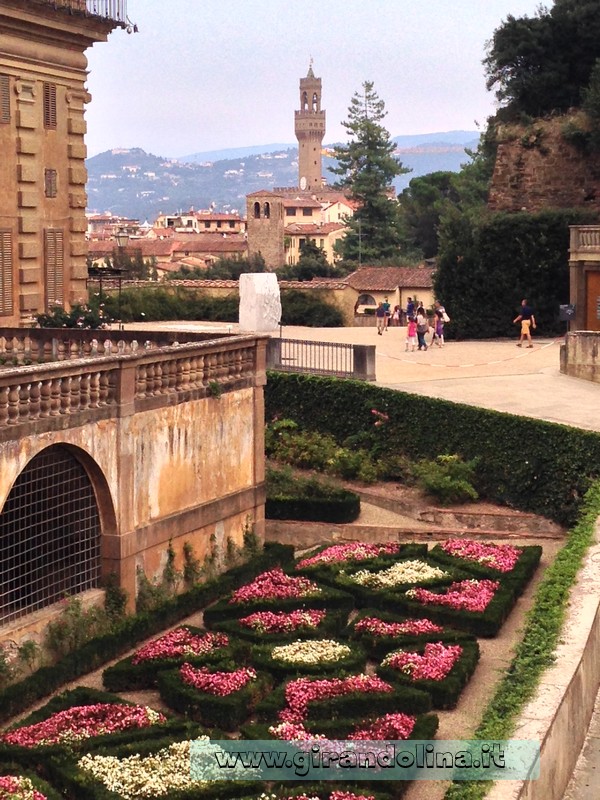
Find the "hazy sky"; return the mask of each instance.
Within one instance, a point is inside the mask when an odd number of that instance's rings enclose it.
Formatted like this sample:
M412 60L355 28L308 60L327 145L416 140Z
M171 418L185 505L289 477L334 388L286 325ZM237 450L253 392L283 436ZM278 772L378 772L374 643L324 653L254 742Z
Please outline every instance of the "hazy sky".
M340 123L347 118L349 101L365 80L372 81L388 113L384 124L392 135L475 129L495 110L493 93L486 90L483 64L486 42L508 14L534 16L539 0L254 0L128 0L128 15L140 30L131 36L119 29L88 51L90 75L87 83L93 99L87 110L89 156L116 147L140 147L158 156L181 156L202 151L270 143L295 143L293 111L299 108L299 78L305 76L312 56L315 76L322 78L322 97L327 116L326 143L347 139Z

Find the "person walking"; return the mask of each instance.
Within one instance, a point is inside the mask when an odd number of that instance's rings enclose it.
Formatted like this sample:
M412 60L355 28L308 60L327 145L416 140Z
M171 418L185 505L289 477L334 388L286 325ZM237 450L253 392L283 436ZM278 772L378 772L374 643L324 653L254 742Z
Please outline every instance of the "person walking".
M444 347L444 326L446 321L450 320L443 305L439 301L435 301L434 314L434 328L431 343L431 347L435 342L438 347Z
M412 297L408 297L407 304L406 313L407 319L414 316L415 314L415 304L413 301Z
M519 340L517 344L518 348L522 346L524 340L528 341L528 348L533 348L531 333L531 329L536 329L536 323L533 309L529 305L527 299L523 299L521 303L521 307L519 315L513 320L513 324L520 322L521 324L521 328Z
M417 327L418 350L428 350L427 345L425 340L425 336L429 329L429 323L423 306L418 306L416 319Z
M387 332L391 313L391 305L386 296L383 303L384 315L384 326L383 330Z
M378 306L375 312L377 328L377 332L380 336L385 329L386 319L385 314L385 310L382 302L379 302Z
M413 352L415 351L417 344L417 324L414 315L408 318L407 324L406 343L405 351L409 353L409 349Z

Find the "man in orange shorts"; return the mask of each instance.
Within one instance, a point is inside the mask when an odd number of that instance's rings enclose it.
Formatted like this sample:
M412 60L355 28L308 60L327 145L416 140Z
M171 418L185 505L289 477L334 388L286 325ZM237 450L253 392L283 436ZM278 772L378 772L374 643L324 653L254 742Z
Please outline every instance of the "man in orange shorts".
M528 347L531 348L533 347L531 335L531 330L536 328L535 316L532 308L528 304L527 300L523 299L521 303L521 312L513 321L513 323L521 322L521 329L519 341L516 346L521 347L524 340L528 341Z

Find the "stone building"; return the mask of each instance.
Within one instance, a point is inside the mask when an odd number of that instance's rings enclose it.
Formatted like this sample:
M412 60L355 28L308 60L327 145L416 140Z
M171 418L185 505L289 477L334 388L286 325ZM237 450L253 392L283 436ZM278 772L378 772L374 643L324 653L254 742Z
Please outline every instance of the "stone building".
M0 194L0 322L5 325L17 325L57 303L70 304L86 296L86 230L85 105L91 99L85 87L87 64L85 50L97 42L104 42L115 27L126 27L126 0L88 2L82 0L3 0L0 4L0 151L0 181L3 190Z
M276 269L286 264L291 265L297 263L300 253L300 245L309 239L323 249L328 261L333 264L335 260L334 244L343 235L345 228L341 216L348 210L352 211L352 206L339 190L326 185L322 176L322 142L325 132L325 112L321 106L321 79L315 77L311 64L306 78L300 78L300 110L295 112L295 132L298 140L299 158L298 186L256 191L246 196L248 255L262 255L268 269Z
M32 315L57 302L71 303L86 296L85 102L86 48L107 38L112 28L128 26L125 0L0 0L0 283L0 643L42 638L45 627L62 613L64 595L77 596L86 604L102 602L102 581L111 575L127 593L130 609L134 606L139 572L152 579L161 577L169 546L174 550L177 570L183 567L185 547L190 546L199 560L225 554L229 544L241 546L245 529L264 534L264 398L266 337L124 331L120 330L34 329L22 326ZM215 242L230 241L211 232Z
M322 164L321 153L322 143L326 128L326 116L325 111L321 109L321 79L314 76L311 62L307 76L300 80L300 110L295 111L295 132L299 147L299 187L303 190L319 190L322 185Z

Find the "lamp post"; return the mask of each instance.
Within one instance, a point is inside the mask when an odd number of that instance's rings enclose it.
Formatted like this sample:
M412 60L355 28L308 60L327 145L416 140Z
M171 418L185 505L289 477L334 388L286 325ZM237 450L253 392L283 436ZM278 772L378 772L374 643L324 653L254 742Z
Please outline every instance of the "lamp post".
M117 252L118 264L115 264L115 271L118 282L118 304L119 330L123 330L123 323L121 317L121 306L122 284L123 278L126 271L123 263L124 259L124 250L129 240L129 235L125 229L121 227L115 234L115 239L117 246Z

